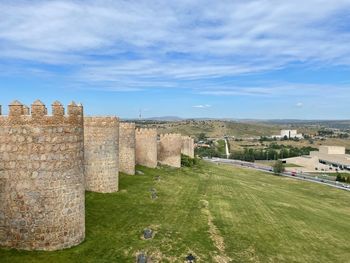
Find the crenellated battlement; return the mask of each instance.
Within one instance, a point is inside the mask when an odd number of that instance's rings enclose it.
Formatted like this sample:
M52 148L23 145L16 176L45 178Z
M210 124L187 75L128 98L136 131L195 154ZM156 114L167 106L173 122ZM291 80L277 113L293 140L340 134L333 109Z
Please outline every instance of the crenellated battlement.
M86 116L88 117L84 117L84 126L92 126L109 127L114 123L119 123L119 118L115 116L106 116L100 117L95 116L91 117L92 116Z
M0 125L15 124L19 125L24 124L32 124L36 123L45 124L50 124L48 125L63 123L83 123L83 105L77 105L73 102L68 105L68 115L65 115L65 109L61 103L57 101L54 102L51 107L52 109L52 115L48 115L48 111L46 105L39 100L37 100L29 107L16 100L9 104L9 111L8 115L1 115L1 105L0 108Z
M177 138L181 138L181 134L173 133L163 133L165 134L160 134L160 139L165 139L169 138L170 139Z
M188 136L181 136L182 145L181 148L181 153L188 156L192 158L194 158L194 139L192 137Z
M152 136L157 135L157 129L153 128L137 128L136 130L136 134L138 135L145 136L149 136L147 135Z
M123 129L132 129L134 130L136 126L135 123L127 122L121 122L120 125Z
M28 250L55 250L67 248L81 243L85 236L85 215L84 200L85 196L84 179L84 146L83 107L74 103L68 104L68 115L64 114L64 107L57 101L52 104L52 115L48 116L47 106L37 99L29 108L18 101L13 101L9 106L9 114L0 116L0 185L5 187L0 187L0 246Z
M30 115L30 108L28 106L24 105L23 106L23 115Z

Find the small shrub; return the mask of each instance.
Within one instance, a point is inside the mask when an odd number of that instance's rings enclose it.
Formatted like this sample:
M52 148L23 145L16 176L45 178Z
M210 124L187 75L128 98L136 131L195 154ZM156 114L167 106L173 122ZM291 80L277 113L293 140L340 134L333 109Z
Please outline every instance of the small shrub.
M198 165L199 160L196 158L192 158L186 155L181 154L181 166L186 167L192 167L196 165L197 163Z
M278 162L277 160L273 166L273 171L275 174L279 174L284 172L285 171L285 167L282 161L278 160Z

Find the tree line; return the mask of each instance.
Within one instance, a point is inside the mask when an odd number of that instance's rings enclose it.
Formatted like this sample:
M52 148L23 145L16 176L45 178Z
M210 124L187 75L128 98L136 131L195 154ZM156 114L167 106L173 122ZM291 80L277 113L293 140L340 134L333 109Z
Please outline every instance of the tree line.
M350 175L346 175L340 174L338 173L336 177L336 181L341 182L349 183L350 185Z
M273 143L264 148L260 149L252 148L246 148L242 151L235 151L231 152L230 159L236 159L244 161L254 162L256 160L275 160L294 157L305 155L309 155L311 151L317 151L317 149L309 146L305 146L300 148L286 145L280 145Z

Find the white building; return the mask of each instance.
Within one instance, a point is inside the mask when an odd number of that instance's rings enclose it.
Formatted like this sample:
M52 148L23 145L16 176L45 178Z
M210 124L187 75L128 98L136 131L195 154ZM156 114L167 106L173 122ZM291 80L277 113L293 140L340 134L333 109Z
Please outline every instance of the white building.
M298 130L281 130L279 135L271 136L274 138L281 139L285 138L292 139L296 138L301 139L303 139L303 135L302 134L298 134L297 131Z

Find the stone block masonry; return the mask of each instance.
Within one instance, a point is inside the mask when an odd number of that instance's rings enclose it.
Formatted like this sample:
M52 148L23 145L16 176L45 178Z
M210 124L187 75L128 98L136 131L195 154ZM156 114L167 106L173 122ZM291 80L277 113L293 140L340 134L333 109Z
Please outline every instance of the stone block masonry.
M192 158L194 158L194 139L189 136L181 136L182 144L181 149L181 153L188 156Z
M157 130L155 129L139 128L141 129L136 129L135 135L136 141L136 164L142 165L147 167L154 168L157 166Z
M84 151L85 173L85 184L86 190L96 192L109 193L118 191L118 180L119 154L118 150L119 132L119 119L115 117L84 117Z
M182 142L181 135L179 134L160 134L160 139L158 143L158 162L161 164L168 165L174 167L181 167L181 150Z
M68 115L64 115L64 107L58 102L52 104L52 116L48 116L46 106L38 100L32 104L30 112L19 101L14 101L9 107L9 116L0 116L0 245L5 247L28 250L55 250L67 248L81 243L85 236L85 205L83 153L83 108L73 103L68 106Z
M134 175L135 173L135 162L136 164L135 157L135 123L120 123L119 130L119 171L130 175Z

